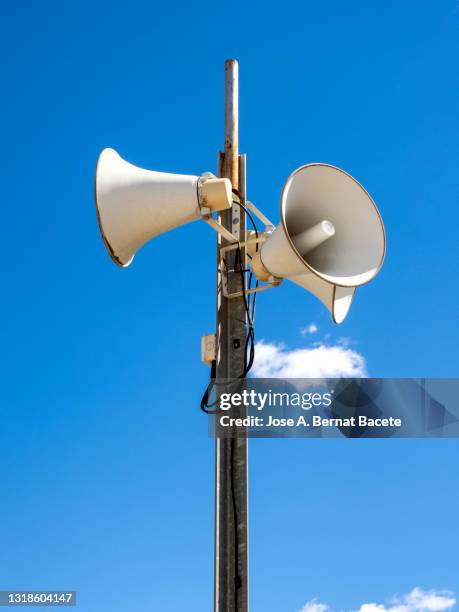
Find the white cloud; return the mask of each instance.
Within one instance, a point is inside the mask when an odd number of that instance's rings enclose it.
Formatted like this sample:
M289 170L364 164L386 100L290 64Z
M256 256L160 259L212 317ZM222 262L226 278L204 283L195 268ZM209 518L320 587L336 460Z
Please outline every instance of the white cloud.
M424 591L420 587L416 587L410 592L402 596L397 595L391 598L389 605L373 603L365 603L361 605L357 612L445 612L452 609L456 603L456 599L451 591L437 590L432 590ZM325 612L331 608L326 604L319 603L316 598L305 604L299 612Z
M305 327L300 330L301 335L304 335L313 334L317 332L319 328L318 327L315 323L310 323L309 325Z
M365 377L367 373L365 358L356 351L344 346L319 344L311 348L289 349L282 344L266 342L262 340L256 344L255 359L252 369L253 376L260 378L328 378L351 377Z
M410 593L400 597L396 596L391 600L394 605L386 609L394 611L399 610L403 612L414 612L418 611L429 612L439 612L451 609L456 604L456 600L450 591L440 591L436 590L424 591L419 587L415 587Z
M319 603L316 598L306 603L304 607L299 611L301 612L325 612L329 610L329 606L327 604Z

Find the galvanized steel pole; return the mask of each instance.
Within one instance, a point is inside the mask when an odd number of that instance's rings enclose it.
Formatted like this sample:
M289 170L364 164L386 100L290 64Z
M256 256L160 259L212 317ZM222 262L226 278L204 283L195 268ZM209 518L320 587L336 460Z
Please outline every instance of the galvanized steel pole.
M214 612L248 612L248 516L247 493L247 438L220 438L216 438L215 476L215 577ZM223 277L219 265L219 257L217 252L217 345L218 349L216 373L218 379L236 379L244 372L246 328L246 312L243 298L226 299L222 291ZM219 154L219 175L230 179L243 203L245 199L245 157L238 154L238 63L234 59L225 62L225 131L224 152ZM243 243L246 235L245 211L234 203L232 209L221 212L220 222ZM241 291L243 281L239 273L227 273L228 288L230 292ZM234 270L236 250L226 254L226 270ZM243 249L241 259L242 266L245 270L245 253ZM219 234L217 247L226 242Z

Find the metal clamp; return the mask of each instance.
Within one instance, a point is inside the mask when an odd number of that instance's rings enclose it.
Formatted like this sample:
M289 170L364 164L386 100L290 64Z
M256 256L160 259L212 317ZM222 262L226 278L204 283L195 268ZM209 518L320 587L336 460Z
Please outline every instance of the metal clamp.
M252 294L274 288L280 285L283 279L271 277L268 282L255 288L242 291L232 292L228 292L228 275L229 271L225 269L224 255L228 252L241 248L253 247L265 241L270 233L274 230L274 226L270 221L253 203L246 201L245 206L251 210L266 226L266 232L259 232L258 237L250 237L248 240L241 242L227 229L217 220L212 217L212 213L209 209L203 208L201 210L202 217L204 221L226 240L231 244L219 247L220 265L222 276L222 292L224 297L230 299L240 298L244 295ZM238 273L240 272L232 269L231 273ZM235 203L237 204L237 197L233 194L236 199Z
M229 293L227 287L227 274L223 273L222 276L222 292L225 298L232 299L259 292L274 288L280 285L283 281L283 279L276 279L268 282L255 288L242 291L235 292Z

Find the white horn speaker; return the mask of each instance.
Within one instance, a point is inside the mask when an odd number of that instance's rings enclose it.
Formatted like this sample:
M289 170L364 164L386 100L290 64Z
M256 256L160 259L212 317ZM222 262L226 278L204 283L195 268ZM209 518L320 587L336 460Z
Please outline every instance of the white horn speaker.
M348 313L356 288L372 280L381 268L384 259L386 242L383 222L375 204L365 189L351 176L339 168L324 164L310 164L301 167L291 174L283 189L280 208L281 223L268 237L252 260L252 268L260 280L267 280L271 277L286 278L310 291L328 307L335 323L341 323Z
M227 179L219 179L208 173L201 177L157 172L139 168L122 159L118 153L112 149L108 148L103 150L98 160L95 179L95 199L100 230L107 250L115 263L123 267L128 266L139 248L149 240L176 227L198 219L205 213L230 208L232 204L232 195L231 182Z

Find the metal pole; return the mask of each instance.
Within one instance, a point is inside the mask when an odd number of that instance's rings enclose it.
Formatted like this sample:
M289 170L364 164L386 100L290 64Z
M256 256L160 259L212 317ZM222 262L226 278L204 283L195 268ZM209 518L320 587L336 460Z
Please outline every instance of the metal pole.
M247 438L220 438L216 438L215 472L215 577L214 612L248 612L248 533L247 488ZM217 379L234 379L239 377L244 369L244 352L246 333L246 312L243 298L227 299L222 294L222 275L217 263L217 345L218 349L216 375ZM238 63L234 60L227 60L225 64L225 128L224 153L219 154L219 175L231 179L233 187L244 202L245 196L245 156L240 156L238 150ZM245 240L246 231L244 210L234 203L232 209L221 213L220 222L241 241ZM228 274L228 287L230 291L242 291L242 280L240 274ZM236 250L226 254L226 270L234 269ZM219 235L217 248L226 241ZM245 251L241 258L245 269Z

